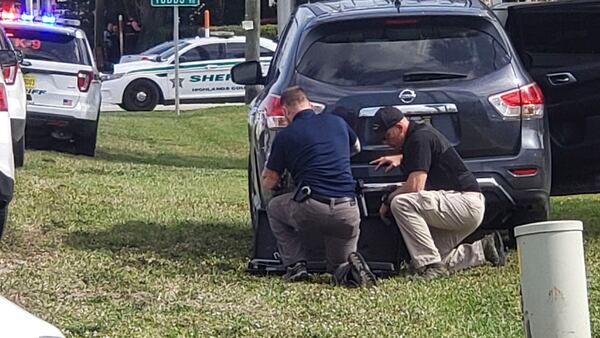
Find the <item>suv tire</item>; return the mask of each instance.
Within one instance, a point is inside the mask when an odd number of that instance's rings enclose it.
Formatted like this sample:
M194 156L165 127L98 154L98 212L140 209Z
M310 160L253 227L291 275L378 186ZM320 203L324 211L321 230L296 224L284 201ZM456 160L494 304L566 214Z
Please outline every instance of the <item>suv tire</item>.
M128 111L152 111L158 104L160 96L159 88L155 83L149 80L137 80L128 85L124 93L121 107Z
M25 151L25 136L23 136L20 140L13 144L14 163L15 167L23 167L24 163Z
M76 145L76 150L77 154L93 157L95 156L96 145L97 141L97 128L98 124L96 120L96 127L86 133L82 133Z
M7 219L8 211L8 205L3 205L3 203L0 203L0 237L1 239L4 229Z

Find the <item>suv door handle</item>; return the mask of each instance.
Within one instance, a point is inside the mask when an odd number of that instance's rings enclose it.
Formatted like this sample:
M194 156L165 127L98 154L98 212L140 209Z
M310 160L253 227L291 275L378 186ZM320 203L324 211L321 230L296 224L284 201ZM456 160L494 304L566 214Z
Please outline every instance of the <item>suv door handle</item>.
M563 72L565 73L556 73L548 74L546 75L548 80L552 85L557 86L573 83L577 81L575 77L571 73L567 72Z

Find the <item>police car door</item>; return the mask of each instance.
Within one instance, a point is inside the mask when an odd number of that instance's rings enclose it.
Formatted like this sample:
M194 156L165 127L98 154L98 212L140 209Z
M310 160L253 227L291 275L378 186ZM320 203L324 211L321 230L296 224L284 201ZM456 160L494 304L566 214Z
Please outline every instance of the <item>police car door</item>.
M226 75L228 75L228 69L223 68L222 62L223 54L223 45L219 43L213 43L194 47L183 53L180 57L180 93L182 99L199 99L217 97L222 96L226 91ZM172 86L174 81L171 81Z
M237 64L245 61L245 42L228 42L226 46L226 57L228 60L230 65L228 67L230 68ZM260 48L260 58L262 69L262 74L267 74L270 62L274 54L274 52L262 46ZM245 93L244 86L238 85L232 82L229 75L228 80L228 85L230 88L230 96L235 97L243 97Z

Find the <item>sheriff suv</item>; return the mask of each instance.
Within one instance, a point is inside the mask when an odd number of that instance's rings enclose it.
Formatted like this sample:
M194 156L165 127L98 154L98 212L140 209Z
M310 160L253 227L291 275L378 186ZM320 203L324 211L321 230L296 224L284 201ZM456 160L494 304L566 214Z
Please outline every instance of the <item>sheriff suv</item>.
M4 66L2 70L4 81L6 87L7 93L9 113L11 121L11 129L13 141L13 150L15 166L20 167L24 166L25 146L26 103L26 93L23 75L18 63L11 66ZM22 53L15 50L4 29L0 27L0 49L14 52L18 60L22 61Z
M300 85L306 90L317 112L342 116L355 131L363 146L362 152L352 158L352 169L361 191L362 222L359 249L376 271L396 271L400 262L406 257L398 229L382 224L378 215L382 191L392 185L401 185L407 176L399 169L376 171L371 161L392 151L372 131L371 124L376 111L383 106L395 106L412 119L429 123L448 138L473 172L486 198L484 228L507 229L519 224L547 219L549 210L550 172L549 140L542 91L525 70L497 17L480 1L381 1L356 1L319 2L300 6L288 23L267 74L263 75L258 62L246 62L232 68L232 77L238 84L266 86L251 106L248 117L248 131L250 147L248 176L250 206L255 237L253 258L249 267L252 272L279 268L277 248L264 211L272 195L261 187L260 177L274 137L286 124L280 105L280 92L292 85ZM318 271L324 258L321 245L312 239L309 267Z
M11 127L11 121L9 113L9 102L4 78L0 76L0 236L1 236L6 222L8 210L8 206L12 198L14 183L14 166L13 147ZM16 67L18 63L15 53L11 50L0 50L0 65L3 70L7 68Z
M101 102L101 84L92 51L84 32L80 28L37 22L14 21L2 23L15 48L23 51L24 61L22 65L27 96L26 141L28 146L57 149L90 156L95 155L98 121Z

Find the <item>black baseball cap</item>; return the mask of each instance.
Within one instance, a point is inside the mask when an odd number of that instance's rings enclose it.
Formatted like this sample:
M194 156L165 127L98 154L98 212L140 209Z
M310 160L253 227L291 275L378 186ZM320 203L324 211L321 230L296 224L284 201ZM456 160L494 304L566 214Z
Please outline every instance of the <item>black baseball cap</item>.
M389 129L395 125L402 120L406 116L400 110L392 106L388 106L379 109L376 113L372 121L372 130L377 134L382 136Z

